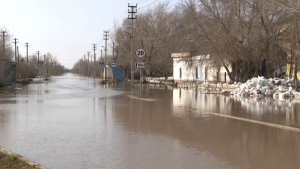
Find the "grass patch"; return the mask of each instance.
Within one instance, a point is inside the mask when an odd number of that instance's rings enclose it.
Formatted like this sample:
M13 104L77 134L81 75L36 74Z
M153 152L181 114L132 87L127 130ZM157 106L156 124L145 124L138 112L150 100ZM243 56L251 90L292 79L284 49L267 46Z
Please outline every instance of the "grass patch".
M0 153L0 169L36 169L38 168L29 165L29 164L15 156L8 155L1 152Z

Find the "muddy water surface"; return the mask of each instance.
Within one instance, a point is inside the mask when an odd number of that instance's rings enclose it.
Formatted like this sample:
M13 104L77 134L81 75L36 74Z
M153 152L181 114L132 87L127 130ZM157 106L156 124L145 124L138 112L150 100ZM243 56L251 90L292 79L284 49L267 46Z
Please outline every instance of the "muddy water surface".
M197 91L176 89L172 90L161 87L145 86L144 100L140 100L135 96L139 95L137 86L132 94L126 84L121 84L104 86L100 84L98 80L89 79L69 74L58 77L53 77L51 81L41 84L34 84L23 86L24 90L17 95L1 96L0 101L0 145L41 164L46 167L55 169L78 168L139 169L180 169L184 168L219 169L243 169L247 168L260 169L293 169L300 168L300 133L212 115L210 112L284 125L296 127L300 127L299 105L267 99L256 101L252 99L243 99L217 95L207 95Z

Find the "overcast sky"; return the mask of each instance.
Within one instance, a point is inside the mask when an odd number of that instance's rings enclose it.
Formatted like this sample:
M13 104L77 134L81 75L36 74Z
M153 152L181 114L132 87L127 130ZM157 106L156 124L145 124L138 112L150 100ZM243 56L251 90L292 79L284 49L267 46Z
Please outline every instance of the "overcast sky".
M21 55L26 56L26 52L25 43L28 42L30 46L29 49L29 54L37 53L38 50L43 54L50 52L57 57L59 62L68 68L72 68L75 62L79 60L88 51L92 51L92 44L97 42L97 52L96 56L99 57L100 55L101 46L104 46L103 35L103 30L108 30L113 31L113 27L114 23L122 24L122 18L127 18L128 4L129 2L133 5L137 3L139 8L145 9L154 5L159 2L164 2L169 0L0 0L0 26L6 28L13 37L18 39L18 44ZM174 2L179 0L170 0Z

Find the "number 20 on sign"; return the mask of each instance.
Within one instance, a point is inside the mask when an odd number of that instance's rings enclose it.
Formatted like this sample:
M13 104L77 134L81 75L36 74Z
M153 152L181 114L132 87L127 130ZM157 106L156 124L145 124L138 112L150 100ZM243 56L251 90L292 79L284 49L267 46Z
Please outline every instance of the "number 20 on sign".
M142 48L138 48L135 52L135 56L139 59L143 59L146 55L146 50Z

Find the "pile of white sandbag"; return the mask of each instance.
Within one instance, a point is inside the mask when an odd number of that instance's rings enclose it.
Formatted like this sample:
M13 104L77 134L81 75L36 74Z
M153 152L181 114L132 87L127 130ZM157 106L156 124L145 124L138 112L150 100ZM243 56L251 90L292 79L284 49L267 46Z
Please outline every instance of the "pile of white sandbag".
M273 96L274 99L278 99L282 100L293 97L295 92L293 88L292 80L288 80L276 78L272 79L266 79L263 77L256 77L247 81L246 83L242 84L232 92L231 93L232 95L236 95L246 97L257 97L259 98L267 96Z

